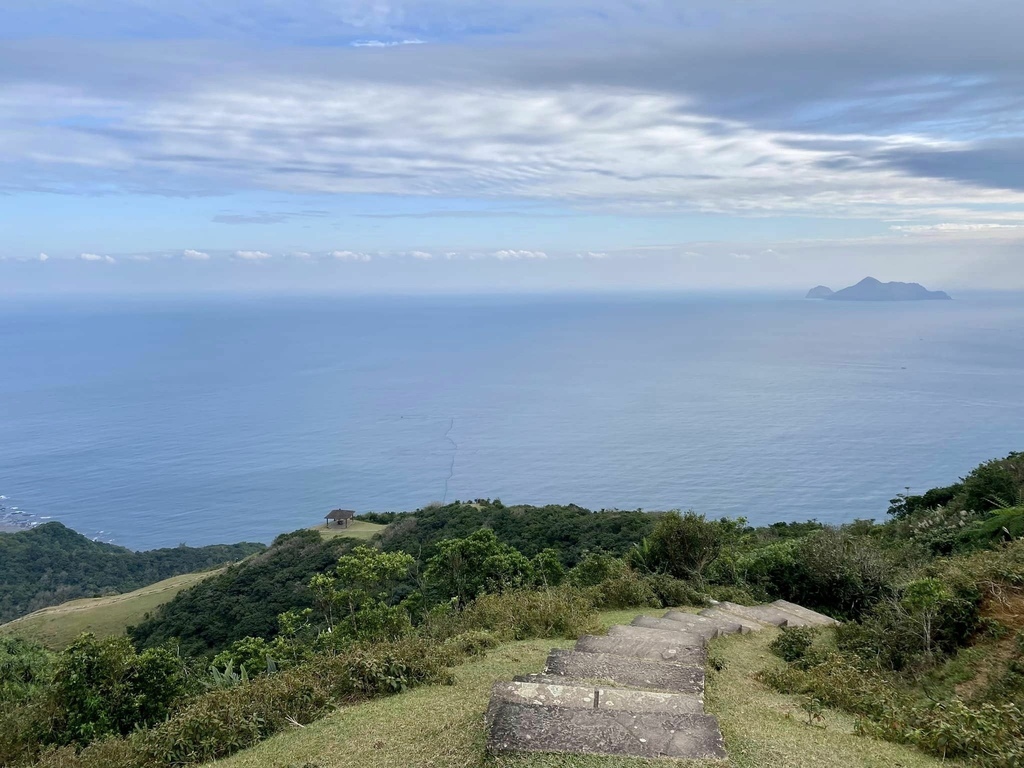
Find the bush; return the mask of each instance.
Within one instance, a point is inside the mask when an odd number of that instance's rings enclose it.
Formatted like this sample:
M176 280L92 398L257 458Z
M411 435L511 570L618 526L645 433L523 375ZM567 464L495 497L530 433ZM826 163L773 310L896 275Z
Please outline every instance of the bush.
M604 610L616 610L637 607L662 607L663 604L656 594L649 581L630 571L624 573L586 589L585 593L592 605L596 608Z
M471 630L482 630L490 632L503 639L518 640L533 638L575 638L594 629L593 604L581 591L569 588L561 588L556 590L518 590L501 595L486 595L478 599L457 617L456 624L459 632Z
M670 511L659 518L643 549L646 566L653 571L666 573L678 579L690 579L702 583L707 570L719 557L725 544L737 531L744 521L707 521L703 515L688 511L684 514Z
M785 661L791 663L804 660L819 634L817 629L813 627L788 627L782 629L781 633L770 644L770 650Z
M621 559L607 553L595 552L586 552L576 566L569 571L568 578L569 582L578 588L595 587L602 583L626 575L629 570L625 562Z
M692 583L674 578L666 574L651 574L644 577L644 580L659 602L662 607L705 606L709 603L706 594L695 587Z

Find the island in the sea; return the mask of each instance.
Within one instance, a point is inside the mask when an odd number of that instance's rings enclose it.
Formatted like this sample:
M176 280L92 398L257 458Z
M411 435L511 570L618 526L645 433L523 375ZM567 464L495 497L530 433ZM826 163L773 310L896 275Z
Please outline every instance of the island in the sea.
M916 283L890 282L884 283L872 277L867 277L855 285L834 292L828 287L819 285L809 291L805 298L844 301L907 301L930 300L952 300L945 291L931 291Z

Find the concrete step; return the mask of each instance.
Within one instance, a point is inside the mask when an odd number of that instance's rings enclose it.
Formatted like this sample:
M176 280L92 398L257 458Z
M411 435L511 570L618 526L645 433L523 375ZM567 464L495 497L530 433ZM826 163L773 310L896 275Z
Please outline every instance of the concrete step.
M706 640L711 640L722 634L718 626L697 626L667 619L661 619L645 616L638 616L632 621L632 626L660 630L674 630L682 633L701 636Z
M537 706L554 706L570 709L595 709L621 711L662 713L671 715L704 713L702 699L698 695L629 690L569 683L524 681L494 683L490 701L500 700L518 704Z
M717 627L720 635L746 633L750 631L744 627L744 623L738 618L728 618L713 617L676 611L668 611L663 618L681 623L689 627Z
M806 608L797 604L782 600L776 600L769 604L793 614L805 620L814 625L827 626L836 626L842 623L837 620L827 615Z
M694 666L703 665L706 659L705 648L688 646L671 637L657 638L642 638L615 636L601 636L585 635L579 639L575 647L576 651L590 653L603 653L646 660L679 663Z
M662 713L636 713L621 711L533 706L493 699L487 716L489 725L488 750L493 753L514 752L539 752L629 756L647 758L662 757L704 759L725 757L724 743L716 720L713 716L698 714L669 715Z
M810 623L795 615L770 605L744 606L729 602L722 602L713 607L739 616L777 626L805 626Z
M608 681L614 685L657 691L704 694L704 672L702 668L685 666L680 664L642 660L601 653L586 653L556 649L549 654L544 674L558 675L577 680L597 680Z
M614 625L608 629L608 637L630 637L640 639L662 639L669 638L687 647L701 648L707 644L704 636L686 632L676 628L664 629L650 628L631 625Z
M743 628L745 633L761 631L766 628L767 624L733 614L715 607L703 609L700 613L701 615L713 618L717 618L740 623Z

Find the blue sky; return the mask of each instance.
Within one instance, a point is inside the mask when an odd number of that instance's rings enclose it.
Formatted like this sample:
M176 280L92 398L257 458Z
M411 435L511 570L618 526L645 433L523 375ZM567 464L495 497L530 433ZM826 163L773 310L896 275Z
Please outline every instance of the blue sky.
M937 287L1024 288L1024 4L1017 2L748 0L742 3L609 0L521 0L509 6L475 0L249 0L178 0L6 0L0 15L0 292L261 290L416 291L771 288L850 283L869 273L883 279L919 280Z

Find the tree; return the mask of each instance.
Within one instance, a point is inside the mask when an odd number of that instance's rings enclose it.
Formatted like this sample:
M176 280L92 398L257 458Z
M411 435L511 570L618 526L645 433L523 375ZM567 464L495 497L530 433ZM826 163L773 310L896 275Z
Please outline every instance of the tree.
M648 567L668 574L679 579L690 579L703 584L705 572L718 559L727 540L738 533L745 521L709 521L703 516L691 511L682 514L674 510L660 517L649 539L649 544L644 545L645 557Z
M387 625L400 617L393 615L397 610L385 602L397 581L408 574L414 563L413 557L406 552L386 552L360 545L349 554L341 556L331 573L315 575L309 582L316 604L324 614L329 632L333 631L343 615L346 634L356 637L365 635L375 627L385 630Z
M533 574L531 563L525 556L513 547L501 543L491 529L480 529L466 538L446 540L439 543L438 553L428 561L424 576L427 584L434 596L442 600L453 599L460 608L485 592L500 592L513 587L524 586L531 582Z
M940 580L933 578L924 578L910 583L904 589L900 601L900 605L919 627L925 653L930 659L933 655L933 648L935 636L935 621L944 606L954 596Z
M58 743L88 743L107 734L126 735L139 726L147 726L165 719L172 710L196 685L186 664L175 652L165 647L152 648L138 654L126 637L99 640L91 634L84 634L61 653L56 664L51 691L54 702L61 712L56 729Z

